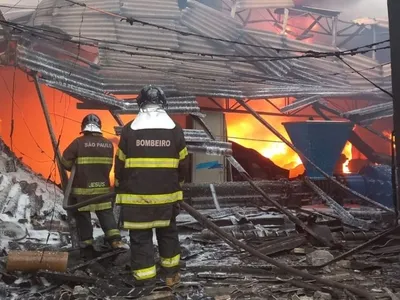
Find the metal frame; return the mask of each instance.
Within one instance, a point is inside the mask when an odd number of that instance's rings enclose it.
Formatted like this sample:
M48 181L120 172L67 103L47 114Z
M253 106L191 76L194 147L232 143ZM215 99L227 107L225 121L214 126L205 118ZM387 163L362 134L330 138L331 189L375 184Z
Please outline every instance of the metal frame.
M359 25L352 23L341 22L338 17L339 13L335 12L322 14L323 10L316 9L314 10L298 7L300 8L293 8L275 9L275 11L267 8L264 10L268 12L269 17L249 21L252 14L252 9L243 10L235 14L243 23L245 27L252 24L263 23L271 23L282 30L279 34L289 34L293 36L298 40L306 39L312 37L314 34L319 35L329 35L332 39L331 45L334 47L341 47L356 37L362 34L366 28L364 25ZM313 21L310 25L304 28L290 24L290 20L294 17L289 16L291 12L296 12L298 15L311 17ZM293 28L302 30L301 34L296 34L289 30L286 29L288 25ZM244 11L248 11L247 17L245 18L241 15ZM341 38L345 38L346 40L338 44L337 41ZM339 22L344 27L339 30ZM315 25L319 25L319 29L315 30ZM283 14L279 12L283 10ZM353 28L353 32L349 31Z

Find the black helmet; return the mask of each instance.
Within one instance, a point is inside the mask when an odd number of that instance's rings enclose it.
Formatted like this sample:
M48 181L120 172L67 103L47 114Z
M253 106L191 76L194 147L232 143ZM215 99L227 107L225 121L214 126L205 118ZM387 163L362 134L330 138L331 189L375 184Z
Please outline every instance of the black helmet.
M166 108L167 104L166 97L164 93L161 88L150 85L143 87L139 94L136 100L139 107L140 108L141 108L148 104L156 104L160 105L164 108Z
M101 133L101 128L102 126L100 118L95 114L90 114L86 116L85 116L81 124L81 131L84 132L94 132Z

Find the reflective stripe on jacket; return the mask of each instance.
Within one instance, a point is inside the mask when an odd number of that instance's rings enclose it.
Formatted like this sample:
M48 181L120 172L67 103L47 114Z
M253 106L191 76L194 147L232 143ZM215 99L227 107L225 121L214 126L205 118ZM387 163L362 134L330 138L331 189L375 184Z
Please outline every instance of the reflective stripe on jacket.
M187 164L188 152L185 141L182 128L176 124L175 128L171 129L156 128L133 130L130 123L123 127L118 148L115 159L115 175L116 181L119 185L116 203L123 206L122 215L123 226L127 229L143 229L169 226L169 222L172 216L173 204L183 199L183 195L180 184L184 175L181 171L183 164Z
M71 169L72 165L76 164L76 171L70 196L78 202L100 195L111 192L109 175L113 164L113 156L114 148L112 142L105 138L101 134L95 133L86 134L74 140L63 152L62 161L63 166L67 169ZM92 211L103 210L112 208L112 204L111 199L106 199L99 203L93 204L80 208L79 211Z

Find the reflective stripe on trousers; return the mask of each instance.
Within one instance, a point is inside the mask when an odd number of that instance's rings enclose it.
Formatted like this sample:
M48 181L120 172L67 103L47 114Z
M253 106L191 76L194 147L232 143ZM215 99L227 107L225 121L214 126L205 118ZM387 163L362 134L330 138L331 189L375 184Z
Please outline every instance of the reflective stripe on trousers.
M173 193L167 194L146 195L128 194L117 194L116 199L116 203L119 204L148 205L152 205L171 204L183 199L183 191L178 191Z
M105 232L105 236L108 237L118 236L120 235L120 231L117 229L110 229L112 230L107 230L109 231Z
M178 266L179 266L180 260L180 254L177 255L171 258L166 258L160 257L160 263L162 267L167 268L172 268Z
M133 230L158 228L167 227L170 225L170 220L155 220L157 221L147 222L130 222L124 221L123 224L123 228L126 229L133 229Z
M150 267L132 271L133 275L136 280L144 280L151 279L155 277L156 277L156 266L154 265Z
M105 210L113 208L112 207L112 203L110 202L104 202L106 203L91 204L78 209L78 211L83 212L91 211L90 212Z
M82 248L85 248L89 246L92 246L93 244L93 239L89 239L91 240L80 241L79 245L81 249Z

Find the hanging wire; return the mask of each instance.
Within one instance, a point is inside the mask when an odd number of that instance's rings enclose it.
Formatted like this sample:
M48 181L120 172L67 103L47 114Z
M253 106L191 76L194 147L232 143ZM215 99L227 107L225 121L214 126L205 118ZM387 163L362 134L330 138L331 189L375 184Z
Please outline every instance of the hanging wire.
M379 45L389 42L387 40L342 51L321 52L309 51L304 51L284 49L278 49L280 51L303 53L303 55L289 56L273 56L237 55L230 55L210 53L205 53L175 50L169 50L132 44L115 41L108 41L81 36L82 39L93 41L93 43L82 41L78 42L82 45L95 46L99 49L137 56L144 56L162 58L167 58L172 60L187 61L196 61L203 62L208 60L213 61L229 62L233 61L240 62L278 61L285 60L309 58L321 58L343 56L353 56L357 54L365 54L369 52L375 52L381 50L389 49L391 46L386 46L375 48L371 47ZM11 27L18 30L31 33L33 36L51 40L53 39L70 43L78 43L66 38L59 33L48 29L29 26L15 23L8 21L0 21L0 24ZM131 48L164 52L170 54L192 54L202 57L198 59L169 56L124 50L97 44L99 43L126 46ZM70 37L79 39L79 36L71 35L69 34ZM234 60L227 60L227 58L237 58ZM205 56L212 57L206 60ZM213 57L222 57L222 60Z
M339 59L347 66L352 70L359 75L364 79L375 87L377 88L384 93L388 95L392 98L393 98L393 94L390 92L381 87L369 79L365 76L359 71L357 70L344 60L342 57L338 56L336 57Z

